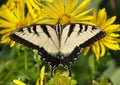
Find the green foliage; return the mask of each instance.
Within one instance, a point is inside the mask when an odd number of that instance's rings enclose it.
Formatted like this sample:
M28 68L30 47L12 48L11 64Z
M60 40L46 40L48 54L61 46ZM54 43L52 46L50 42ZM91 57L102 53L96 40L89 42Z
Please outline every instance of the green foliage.
M93 81L93 85L113 85L113 83L109 80L111 79L106 78L102 78L99 82Z

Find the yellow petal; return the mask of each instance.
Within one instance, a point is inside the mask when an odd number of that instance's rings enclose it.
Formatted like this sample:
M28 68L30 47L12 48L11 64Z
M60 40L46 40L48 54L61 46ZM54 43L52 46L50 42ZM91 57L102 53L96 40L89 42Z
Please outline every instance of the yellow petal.
M13 47L15 45L15 41L12 41L11 39L10 43L10 47Z
M96 22L97 18L97 15L95 10L93 13L94 19L91 21L94 22L96 25L97 20Z
M69 14L70 16L70 14L73 10L73 9L76 5L78 1L79 0L66 0L65 13L65 14Z
M56 9L60 10L59 11L58 10L59 14L63 15L61 14L64 14L64 6L62 0L54 0L55 5Z
M43 66L40 72L40 76L37 80L36 85L43 85L44 75L45 70L45 66Z
M78 18L75 18L77 17L70 19L73 20L80 20L78 21L82 20L81 21L87 20L91 20L95 17L91 16L82 16Z
M30 4L32 8L33 7L35 8L33 9L40 10L40 7L38 6L42 5L38 2L40 1L34 0L26 0L26 2ZM27 1L28 1L29 2L27 2ZM29 7L28 8L29 10Z
M40 75L41 81L43 81L44 77L45 67L44 65L41 70Z
M23 82L19 80L15 79L14 78L13 82L18 85L28 85Z
M35 23L38 24L45 24L43 23L49 24L56 25L58 20L56 19L57 20L52 19L54 20L50 19L52 20L42 20Z
M110 49L115 50L119 50L120 48L120 46L116 38L108 37L109 36L105 37L106 39L105 38L103 44Z
M65 13L65 14L68 13L69 14L72 10L73 7L71 7L71 3L73 3L69 0L66 0ZM75 0L73 0L73 1L74 1ZM76 0L76 1L77 1L78 0Z
M71 16L74 16L81 12L87 5L90 1L91 0L85 0L81 3L80 4L71 14Z
M107 15L105 9L104 8L100 10L99 9L98 14L97 25L100 26L104 25L105 22L107 18Z
M15 24L3 19L0 19L0 27L6 28L10 28L15 26Z
M100 50L99 43L97 42L92 45L92 49L95 54L97 61L99 59L100 55Z
M100 55L101 57L105 55L105 47L100 41L101 51Z
M46 2L46 3L49 7L49 9L58 14L59 14L59 12L54 6L54 5Z
M120 37L120 34L110 33L109 36L112 37Z
M105 32L109 33L114 32L116 32L120 30L120 25L116 24L112 24L112 25L107 26L109 27L104 28Z
M44 11L48 17L54 19L58 19L60 15L59 15L54 11L52 10L48 7L44 7L45 10Z
M90 9L88 10L87 10L75 16L75 18L79 18L87 14L94 9Z
M6 39L0 41L0 43L9 43L10 42L10 38L6 38Z
M115 50L120 50L120 45L118 44L106 43L103 44L110 49Z
M89 47L86 47L84 53L85 57L87 55L90 49L90 45Z
M15 29L10 28L8 29L4 29L0 31L0 34L9 33L7 32L11 32Z
M53 2L53 0L41 0L44 1L49 2Z
M16 16L14 14L11 10L6 8L6 9L1 10L0 12L0 16L5 19L11 22L16 22L17 20Z
M1 41L6 41L7 38L9 38L10 33L7 33L3 35L1 39Z
M116 16L114 16L112 17L105 22L104 26L101 27L105 28L113 23L114 23L115 19L116 21Z

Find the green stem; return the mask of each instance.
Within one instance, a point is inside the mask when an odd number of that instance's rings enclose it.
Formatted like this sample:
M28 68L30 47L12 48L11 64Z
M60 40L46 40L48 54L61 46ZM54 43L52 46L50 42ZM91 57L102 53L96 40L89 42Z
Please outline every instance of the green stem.
M37 72L39 75L40 69L40 61L39 56L37 51L34 51L35 61L36 59L37 65Z
M37 66L38 64L37 71L39 75L40 69L40 60L38 55L36 55L37 59Z
M28 61L27 54L28 56L26 49L24 51L25 63L25 70L29 69L28 68Z

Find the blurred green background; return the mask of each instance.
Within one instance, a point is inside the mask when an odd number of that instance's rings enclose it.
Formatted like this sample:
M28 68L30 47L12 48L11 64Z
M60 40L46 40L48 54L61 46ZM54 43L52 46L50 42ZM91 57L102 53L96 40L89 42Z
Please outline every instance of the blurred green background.
M120 85L120 51L117 51L107 50L106 55L98 60L100 61L96 61L94 56L93 56L90 51L89 56L89 57L84 56L82 52L81 57L80 55L78 62L77 60L73 66L72 64L72 71L75 75L75 79L78 81L78 85L92 85L92 81L94 80L98 81L102 78L105 77L110 79L114 84L115 85ZM37 60L34 59L32 50L30 49L28 49L22 46L24 48L21 48L21 45L17 45L12 48L10 48L8 44L0 44L0 85L13 85L13 79L20 77L24 79L23 75L24 76L29 80L35 80L37 75L37 73L33 73L37 70ZM116 23L120 23L120 1L118 0L91 0L89 7L93 7L96 11L97 10L101 8L106 8L107 14L108 12L108 17L110 17L116 15L117 17ZM27 72L24 67L25 55L28 55L28 68ZM7 1L5 0L0 0L0 5L1 5ZM33 75L28 75L30 74L35 74ZM31 82L35 83L32 81L31 81ZM42 67L42 64L41 65Z

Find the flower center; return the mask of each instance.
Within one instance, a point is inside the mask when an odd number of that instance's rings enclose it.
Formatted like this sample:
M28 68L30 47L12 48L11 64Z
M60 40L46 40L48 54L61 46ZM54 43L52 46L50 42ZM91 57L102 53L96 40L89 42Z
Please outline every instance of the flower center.
M61 17L60 16L60 21L59 21L61 25L62 25L66 24L70 22L70 17L69 17L65 15Z
M20 28L26 25L22 22L18 22L17 24L16 22L16 28Z

